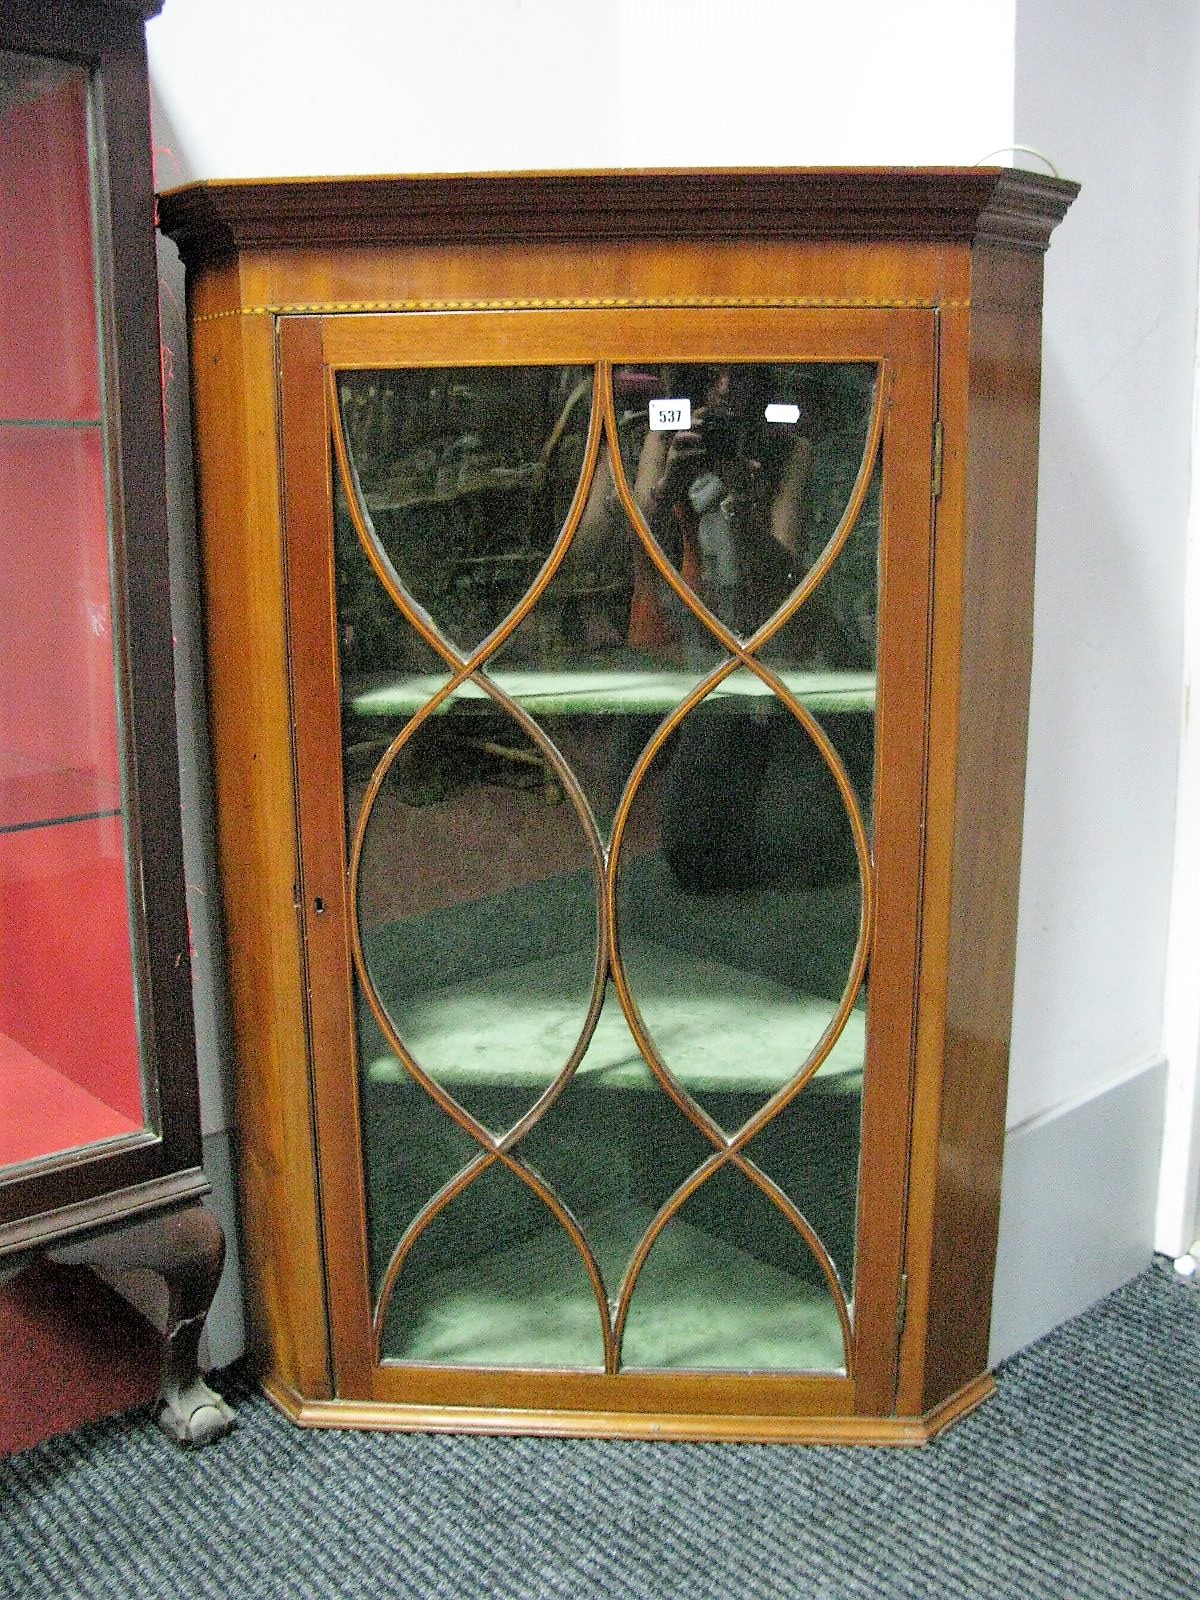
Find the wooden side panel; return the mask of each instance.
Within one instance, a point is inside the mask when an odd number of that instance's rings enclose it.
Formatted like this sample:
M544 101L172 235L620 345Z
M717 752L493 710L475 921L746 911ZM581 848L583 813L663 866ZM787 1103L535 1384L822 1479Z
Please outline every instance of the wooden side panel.
M208 273L192 294L193 369L198 497L205 583L209 691L221 868L238 1073L239 1144L244 1225L256 1345L271 1374L308 1395L330 1394L304 1007L305 983L295 903L298 870L283 592L285 576L276 445L274 319L221 314L237 307L243 284L236 266Z
M1040 370L1042 258L981 246L972 256L970 314L946 315L941 390L947 443L938 531L928 805L929 823L914 1146L917 1150L909 1237L930 1245L911 1265L912 1314L901 1407L924 1413L986 1369L1004 1134L1030 673Z

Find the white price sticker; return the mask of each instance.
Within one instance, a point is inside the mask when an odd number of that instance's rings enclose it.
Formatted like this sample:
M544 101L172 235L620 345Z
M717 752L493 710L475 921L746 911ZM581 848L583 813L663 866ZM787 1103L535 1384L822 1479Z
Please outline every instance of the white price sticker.
M764 415L767 422L772 423L793 424L799 421L800 409L797 404L791 403L774 402L766 405Z
M673 398L669 399L654 399L649 402L649 426L652 431L667 431L688 430L691 425L691 403L689 398Z

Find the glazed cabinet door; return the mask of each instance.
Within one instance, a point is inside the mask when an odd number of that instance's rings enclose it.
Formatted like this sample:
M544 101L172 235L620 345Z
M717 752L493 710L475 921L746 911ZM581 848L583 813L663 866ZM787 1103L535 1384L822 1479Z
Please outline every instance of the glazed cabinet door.
M282 317L280 336L289 611L304 943L336 1392L452 1415L483 1405L577 1414L753 1417L890 1411L899 1349L918 909L931 544L934 321L929 311L711 308Z
M201 1171L175 741L149 135L142 8L17 5L0 17L0 290L0 785L0 1259L65 1239L73 1232L207 1192Z

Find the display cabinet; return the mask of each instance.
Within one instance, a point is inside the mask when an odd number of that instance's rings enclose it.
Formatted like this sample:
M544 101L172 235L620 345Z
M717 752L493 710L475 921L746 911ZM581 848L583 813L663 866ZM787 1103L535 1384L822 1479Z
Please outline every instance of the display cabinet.
M221 856L239 1065L245 1231L267 1391L306 1424L917 1442L989 1392L986 1359L1004 1111L1029 653L1043 250L1074 186L1005 170L580 174L208 184L162 196L161 218L186 258Z
M155 1271L168 1285L168 1337L160 1421L189 1443L227 1427L230 1413L196 1375L197 1338L221 1269L223 1234L203 1206L188 933L183 891L167 568L163 442L144 19L157 5L12 3L0 16L0 162L4 176L0 238L0 496L6 528L0 558L5 603L0 621L0 1280L43 1251L57 1260Z

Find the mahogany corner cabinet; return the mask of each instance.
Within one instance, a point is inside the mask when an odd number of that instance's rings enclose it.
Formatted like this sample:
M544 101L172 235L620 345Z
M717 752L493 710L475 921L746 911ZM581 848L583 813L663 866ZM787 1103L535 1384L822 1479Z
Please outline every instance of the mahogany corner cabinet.
M244 1226L265 1388L305 1425L916 1444L984 1398L1004 1119L1030 648L1043 254L1076 186L1007 169L627 172L210 183L161 196L161 220L188 264L196 440L221 860L239 1065Z

